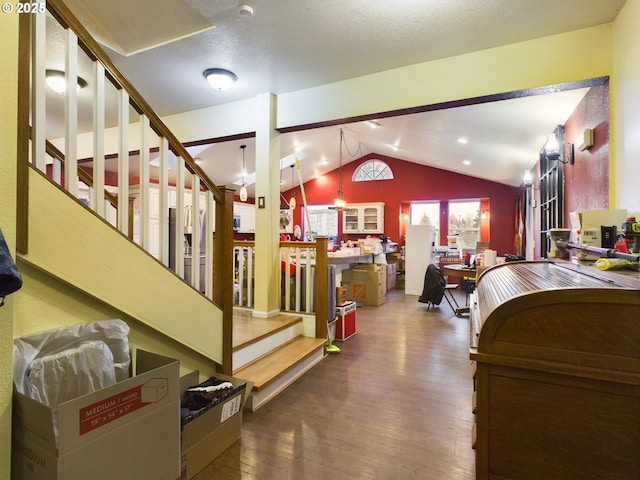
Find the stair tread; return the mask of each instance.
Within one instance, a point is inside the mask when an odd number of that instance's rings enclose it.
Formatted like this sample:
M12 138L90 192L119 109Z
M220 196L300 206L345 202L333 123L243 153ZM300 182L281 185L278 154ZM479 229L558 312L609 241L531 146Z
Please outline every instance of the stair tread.
M301 336L288 343L270 352L254 362L234 372L234 376L248 380L254 383L253 390L258 391L265 387L292 368L299 362L314 352L319 348L323 348L326 343L326 339Z
M253 317L251 311L243 311L234 309L233 320L233 350L235 351L279 331L302 321L301 315L278 315L268 318L263 318Z

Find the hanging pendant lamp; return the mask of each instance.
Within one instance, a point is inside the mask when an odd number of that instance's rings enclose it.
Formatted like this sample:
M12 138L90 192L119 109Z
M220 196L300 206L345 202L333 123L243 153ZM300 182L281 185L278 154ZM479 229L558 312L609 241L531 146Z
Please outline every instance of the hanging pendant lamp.
M289 201L289 207L291 210L295 210L297 204L295 196L294 185L294 173L293 169L295 168L295 165L291 165L291 169L292 179L291 183L292 187L292 192L291 197Z
M246 145L241 145L240 147L242 150L242 184L241 188L239 192L240 200L243 202L247 201L248 195L247 189L245 183L245 177L246 173L245 164L245 153Z
M338 184L338 189L337 196L334 200L334 208L339 211L343 211L347 205L346 201L343 196L342 185L342 147L344 140L344 134L342 128L340 130L340 140L339 161Z

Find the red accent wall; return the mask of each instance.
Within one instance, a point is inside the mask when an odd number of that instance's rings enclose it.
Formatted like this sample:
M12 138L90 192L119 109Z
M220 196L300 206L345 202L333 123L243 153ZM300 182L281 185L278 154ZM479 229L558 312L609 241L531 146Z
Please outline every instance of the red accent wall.
M491 248L497 250L499 255L513 252L515 229L515 210L519 187L513 187L444 170L417 164L378 154L370 154L342 166L342 189L347 203L385 202L384 235L391 237L392 241L403 243L404 228L401 216L403 212L408 212L408 204L412 202L437 200L441 202L441 237L440 244L446 245L446 232L448 200L482 200L481 209L488 209L487 219L482 222L481 229L489 242ZM308 205L332 204L338 190L338 169L312 180L304 185ZM352 182L351 178L355 170L362 162L376 157L386 162L393 172L394 179L371 182ZM303 205L300 187L293 189L298 205ZM294 214L294 223L302 225L301 218L301 209L297 208ZM339 213L339 234L342 238L342 213ZM291 190L283 193L285 198L291 197ZM358 237L345 235L345 240L354 239Z
M572 211L580 211L596 209L609 209L609 87L608 83L600 87L592 87L565 124L565 138L568 143L575 143L575 165L564 165L565 183L565 217L568 223L568 213ZM589 149L582 152L577 149L585 129L594 129L594 145Z

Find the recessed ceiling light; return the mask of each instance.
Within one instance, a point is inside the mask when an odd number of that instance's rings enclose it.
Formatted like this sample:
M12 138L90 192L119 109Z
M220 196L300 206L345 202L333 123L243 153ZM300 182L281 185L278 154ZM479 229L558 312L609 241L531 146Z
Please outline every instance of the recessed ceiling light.
M376 128L380 127L380 123L374 120L371 120L367 122L369 124L371 128Z
M467 159L464 159L462 163L467 166L471 165L471 161Z
M468 139L464 137L461 137L457 139L457 142L461 144L466 144L468 143Z

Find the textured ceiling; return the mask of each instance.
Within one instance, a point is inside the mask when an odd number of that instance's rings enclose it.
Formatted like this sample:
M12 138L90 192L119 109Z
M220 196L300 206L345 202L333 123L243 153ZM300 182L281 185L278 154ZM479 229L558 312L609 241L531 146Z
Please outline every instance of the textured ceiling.
M238 2L225 0L65 0L84 25L102 40L113 60L159 114L168 115L251 98L262 92L285 93L413 64L611 22L623 6L625 0L405 0L394 3L387 0L251 0L246 2L255 10L253 16L240 13ZM416 115L402 119L384 119L384 129L368 132L356 125L345 125L345 133L355 142L363 145L363 150L450 169L514 185L520 182L522 170L534 164L544 135L567 118L585 91L559 94L547 103L539 96L535 102L518 101ZM337 167L338 129L282 135L282 157L291 154L295 145L303 145L308 156L302 168L305 179ZM207 151L202 152L203 166L217 183L229 183L239 175L239 142L210 149L218 160L207 168ZM240 80L225 92L213 92L202 76L203 69L219 66L234 71ZM463 129L476 134L471 169L459 166L462 157L451 137ZM393 136L407 139L402 150L394 153L386 147ZM424 159L424 151L438 151L449 162L438 165L436 157ZM252 166L253 144L247 139L247 165ZM494 168L503 157L509 168Z

